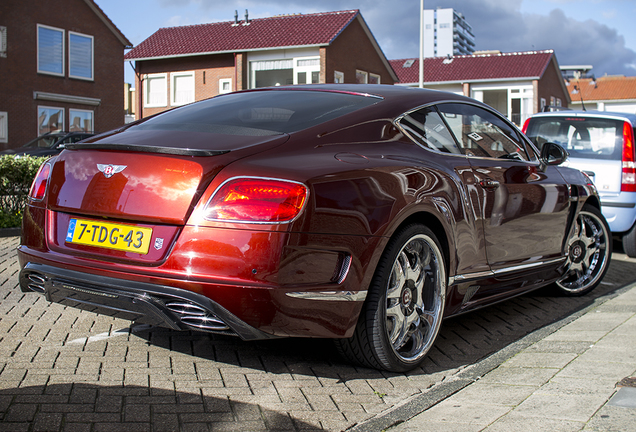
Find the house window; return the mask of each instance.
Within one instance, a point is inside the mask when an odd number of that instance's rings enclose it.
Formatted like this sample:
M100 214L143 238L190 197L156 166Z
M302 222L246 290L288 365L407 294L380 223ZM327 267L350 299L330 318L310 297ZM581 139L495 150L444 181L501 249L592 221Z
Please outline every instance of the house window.
M382 82L380 82L381 80L380 75L379 75L371 73L370 72L368 82L371 84L379 84Z
M163 107L167 106L167 78L166 74L154 74L152 75L148 75L144 82L145 88L144 107Z
M87 110L69 109L69 121L70 125L69 130L71 132L94 132L93 119L93 111Z
M293 59L283 59L279 60L274 60L254 61L250 62L252 77L252 88L256 88L272 86L289 85L294 83L294 66Z
M343 83L344 83L344 72L334 71L334 83L338 84Z
M232 91L232 80L230 79L220 79L219 82L219 92L217 93L221 94L228 93Z
M60 76L64 76L64 30L48 26L38 25L37 28L37 69L39 73L51 74Z
M62 108L54 107L38 106L38 136L50 132L62 131L65 130L64 123L64 109Z
M7 28L4 26L0 26L0 57L7 57Z
M195 96L194 72L171 73L171 105L173 106L182 105L194 102Z
M69 32L69 77L89 80L93 80L93 37L73 32Z
M7 143L8 141L8 116L7 112L0 112L0 143Z
M364 84L368 83L368 73L364 71L356 70L356 83L359 84Z
M295 72L296 79L294 84L316 84L320 82L320 58L303 58L301 59L296 59Z
M540 111L542 112L544 109L546 105L546 100L545 98L541 98L540 101Z

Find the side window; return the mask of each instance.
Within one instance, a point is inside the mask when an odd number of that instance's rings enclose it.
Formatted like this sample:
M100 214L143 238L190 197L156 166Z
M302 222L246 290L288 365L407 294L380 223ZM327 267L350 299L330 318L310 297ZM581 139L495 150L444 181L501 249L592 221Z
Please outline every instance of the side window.
M459 143L463 153L469 156L512 159L521 160L529 160L526 150L515 129L498 116L480 107L466 104L449 103L437 105L437 107Z
M418 143L430 149L445 153L462 154L455 141L438 112L432 106L415 111L404 116L400 121L400 126Z

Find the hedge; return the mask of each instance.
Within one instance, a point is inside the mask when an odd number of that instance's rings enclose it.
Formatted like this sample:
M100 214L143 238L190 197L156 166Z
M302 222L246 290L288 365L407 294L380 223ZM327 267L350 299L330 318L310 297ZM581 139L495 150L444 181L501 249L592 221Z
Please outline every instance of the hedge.
M28 195L32 182L35 177L40 166L48 157L17 156L13 155L4 155L0 157L0 228L9 228L21 226L23 211L27 202Z

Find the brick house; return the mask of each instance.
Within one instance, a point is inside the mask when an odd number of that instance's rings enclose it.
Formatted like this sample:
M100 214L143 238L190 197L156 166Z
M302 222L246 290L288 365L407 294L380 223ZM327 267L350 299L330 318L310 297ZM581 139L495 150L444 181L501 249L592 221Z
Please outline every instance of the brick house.
M591 78L569 79L566 83L571 99L570 108L575 109L580 109L619 112L636 114L636 77L628 77L621 75L608 75L597 78Z
M161 28L126 54L125 61L135 61L136 78L135 82L138 98L137 119L172 107L211 97L225 92L267 86L310 83L354 83L358 82L392 84L397 81L397 77L358 10L323 13L288 15L250 20L246 13L245 19L239 20L236 14L234 21L166 28Z
M448 57L424 58L423 81L425 87L462 94L484 102L501 112L518 125L522 124L528 116L540 111L547 105L567 107L570 102L570 97L561 74L555 54L552 50L513 53L489 52L476 53L472 55ZM396 85L419 86L419 58L390 60L390 62L399 79Z
M29 0L1 0L0 5L0 103L0 149L19 147L41 134L55 130L78 131L106 131L124 124L122 84L124 80L123 56L124 48L133 46L92 0L63 0L56 2Z

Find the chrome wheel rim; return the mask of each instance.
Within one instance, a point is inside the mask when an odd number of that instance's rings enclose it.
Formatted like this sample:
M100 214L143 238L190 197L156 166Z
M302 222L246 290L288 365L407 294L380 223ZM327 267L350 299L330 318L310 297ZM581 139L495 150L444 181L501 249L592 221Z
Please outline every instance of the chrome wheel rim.
M406 242L398 254L392 266L387 288L386 307L386 332L393 350L402 361L415 362L421 359L430 349L438 332L442 317L446 290L446 279L442 255L436 244L430 237L421 234L414 236Z
M593 213L582 211L575 222L574 231L568 242L567 251L566 274L556 283L563 289L574 294L585 290L596 283L601 276L609 258L608 249L608 243L611 239L609 233L600 219Z

